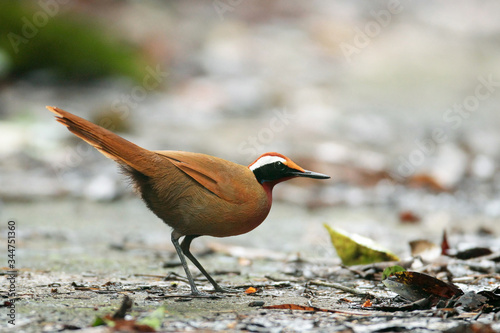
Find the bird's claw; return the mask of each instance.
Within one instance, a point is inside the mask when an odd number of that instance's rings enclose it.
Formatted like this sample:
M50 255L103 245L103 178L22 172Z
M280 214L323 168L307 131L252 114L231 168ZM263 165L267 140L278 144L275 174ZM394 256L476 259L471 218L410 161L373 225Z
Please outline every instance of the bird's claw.
M222 295L211 294L199 292L191 292L193 293L185 294L176 294L166 295L162 297L171 298L182 298L188 300L186 299L195 298L204 298L217 299L225 297Z
M229 288L218 287L214 288L216 292L225 293L237 293L241 292L240 290Z

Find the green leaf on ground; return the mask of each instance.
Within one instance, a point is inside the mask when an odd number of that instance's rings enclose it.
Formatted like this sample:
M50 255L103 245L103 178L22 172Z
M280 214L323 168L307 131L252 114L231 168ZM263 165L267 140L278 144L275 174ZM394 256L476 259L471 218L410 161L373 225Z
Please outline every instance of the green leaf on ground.
M406 271L406 269L398 265L394 265L396 266L387 267L389 268L384 269L382 276L382 280L384 280L391 276L392 275L398 272L402 272Z
M158 330L160 329L164 318L166 310L164 306L161 306L150 314L144 318L138 321L139 324L146 325L153 328L153 329Z
M330 235L333 244L336 250L338 255L341 259L343 264L350 266L351 265L360 265L388 261L399 261L399 258L394 254L378 245L371 239L355 234L350 234L338 228L333 228L326 224L324 224Z

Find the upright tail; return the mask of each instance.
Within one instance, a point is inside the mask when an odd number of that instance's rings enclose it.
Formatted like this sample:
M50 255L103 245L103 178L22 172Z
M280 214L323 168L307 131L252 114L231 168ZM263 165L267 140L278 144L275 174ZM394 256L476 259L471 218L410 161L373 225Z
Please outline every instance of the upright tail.
M125 167L129 167L147 176L151 175L153 171L153 161L157 158L156 153L140 147L129 141L106 129L61 109L56 107L47 106L46 108L57 115L57 121L65 125L71 132L91 145L104 155L109 158L114 160Z

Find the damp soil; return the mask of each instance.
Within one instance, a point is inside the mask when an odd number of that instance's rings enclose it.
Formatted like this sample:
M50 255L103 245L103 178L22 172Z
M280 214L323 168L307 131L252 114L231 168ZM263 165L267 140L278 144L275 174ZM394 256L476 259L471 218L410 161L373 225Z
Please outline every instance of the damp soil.
M398 306L405 303L385 288L379 279L364 278L341 266L322 226L323 221L347 220L348 214L342 209L305 211L301 208L278 203L265 223L254 231L244 236L224 239L200 238L193 243L193 252L221 285L233 288L237 292L223 295L213 292L209 283L193 268L199 288L210 296L206 298L187 297L190 290L169 239L169 228L147 211L138 199L131 197L116 202L100 203L70 200L40 201L29 203L10 203L6 212L16 212L16 264L19 271L16 281L16 327L10 327L3 321L2 330L21 332L45 332L79 330L94 332L107 331L105 327L90 327L96 318L111 315L119 308L126 294L134 301L128 318L141 320L163 305L166 311L160 331L182 331L205 330L276 332L328 331L365 332L413 330L419 332L443 331L473 324L499 329L494 313L481 315L465 311L451 315L439 309L389 312L363 306L367 297L315 284L314 281L331 281L375 295L372 306L385 305ZM409 227L397 228L396 223L386 219L386 224L371 224L371 234L390 229L388 237L393 233L410 234L400 239L416 237L421 226L415 226L414 232L409 232ZM360 222L360 233L366 233L370 224L361 222L366 219L383 220L388 212L380 210L357 210L356 217ZM476 274L475 281L490 289L499 282L498 274ZM330 311L275 309L264 309L268 306L283 304L307 306ZM401 254L407 252L400 241L400 247L391 249ZM6 302L7 285L2 283L1 294ZM0 310L4 319L10 309L5 304ZM246 294L248 287L257 288L255 293ZM282 234L271 231L277 228L284 230Z

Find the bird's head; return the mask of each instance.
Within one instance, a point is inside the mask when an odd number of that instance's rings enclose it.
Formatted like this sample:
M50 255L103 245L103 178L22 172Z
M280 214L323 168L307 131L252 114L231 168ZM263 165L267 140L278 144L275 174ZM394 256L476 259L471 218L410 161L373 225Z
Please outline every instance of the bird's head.
M270 152L262 155L250 165L248 167L254 174L257 180L263 185L267 185L271 188L278 183L296 177L303 177L319 179L328 179L330 176L306 170L299 166L287 157L278 153Z

